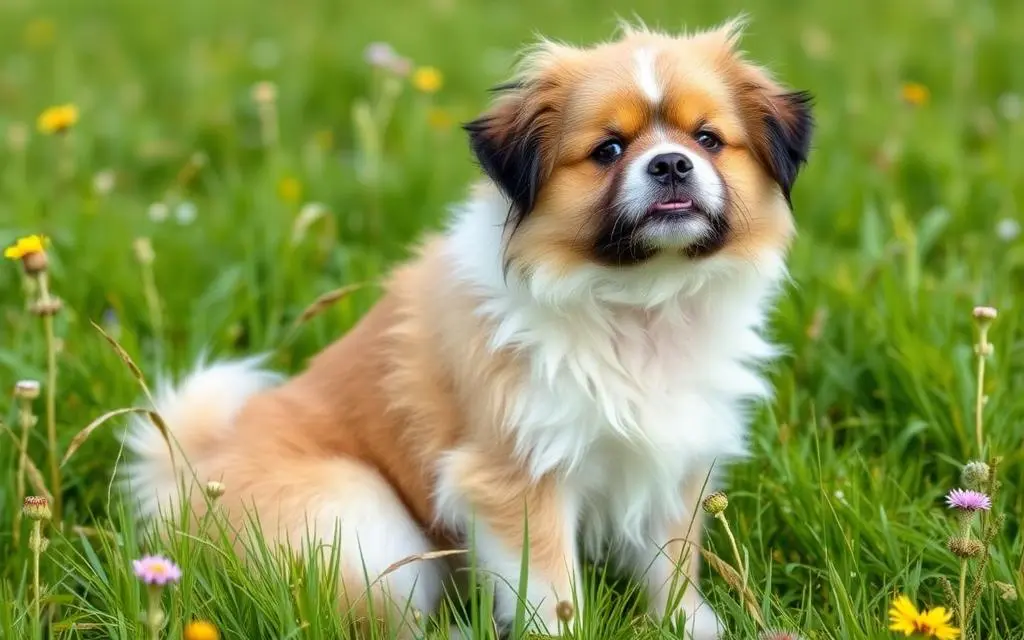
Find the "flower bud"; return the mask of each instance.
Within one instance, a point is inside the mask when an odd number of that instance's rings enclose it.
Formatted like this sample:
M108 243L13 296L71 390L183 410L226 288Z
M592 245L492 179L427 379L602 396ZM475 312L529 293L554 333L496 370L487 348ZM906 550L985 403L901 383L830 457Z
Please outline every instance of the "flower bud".
M207 496L212 499L215 500L221 497L225 493L226 489L225 485L218 481L209 481L205 484L204 490Z
M727 496L724 492L719 491L711 494L706 497L703 502L703 508L705 512L711 515L717 515L725 511L729 503Z
M41 533L37 530L33 529L28 540L28 546L31 551L41 554L45 552L49 545L49 540L41 535Z
M34 251L24 255L22 259L22 265L25 272L29 275L34 276L46 271L49 263L47 255L45 251Z
M49 520L52 514L50 506L46 497L38 496L28 496L24 498L23 507L23 512L24 516L31 520L37 521L42 520Z
M991 325L994 320L996 319L998 314L996 308L985 306L976 306L972 312L972 316L975 322L980 328L984 329Z
M962 471L961 476L962 483L968 488L973 490L980 491L985 489L990 478L990 469L989 465L981 461L971 461L965 465Z
M15 385L14 395L16 399L30 401L39 397L40 393L40 382L33 380L20 380Z
M570 623L575 613L573 603L563 600L558 602L556 609L556 614L559 620L564 623Z
M152 264L155 258L155 253L151 242L148 237L137 237L133 242L133 248L138 262L143 265L147 265Z
M274 103L277 98L277 88L274 83L267 81L261 81L254 85L252 89L252 98L257 104L266 105Z
M947 542L947 547L950 552L961 558L969 558L979 556L984 550L984 545L979 541L975 539L962 537L951 537Z

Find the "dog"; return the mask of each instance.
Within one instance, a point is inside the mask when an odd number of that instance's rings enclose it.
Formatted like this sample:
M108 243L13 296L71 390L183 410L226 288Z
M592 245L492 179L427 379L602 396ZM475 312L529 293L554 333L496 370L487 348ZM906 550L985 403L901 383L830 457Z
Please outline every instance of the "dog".
M556 633L581 617L581 558L611 558L644 585L653 618L685 619L687 635L698 640L721 637L723 625L697 592L703 492L721 465L744 454L749 407L772 393L760 370L777 352L762 334L770 307L787 278L785 257L795 233L790 191L809 154L813 125L810 94L787 89L737 49L743 23L734 21L717 28L679 36L628 25L614 40L585 48L545 41L526 50L512 80L500 86L489 110L463 128L484 174L444 230L425 238L414 257L390 271L382 297L351 331L317 355L303 372L286 381L264 370L257 359L211 363L159 393L155 407L170 427L178 465L155 428L141 422L131 426L126 443L135 454L126 477L143 517L152 518L185 500L198 512L208 509L205 497L181 489L216 479L227 489L217 506L240 529L254 509L266 539L291 545L340 543L344 606L410 607L425 614L438 608L455 563L425 559L386 573L395 561L472 543L474 562L494 581L496 621L510 625L523 592L534 627ZM524 554L527 561L526 585L519 585Z

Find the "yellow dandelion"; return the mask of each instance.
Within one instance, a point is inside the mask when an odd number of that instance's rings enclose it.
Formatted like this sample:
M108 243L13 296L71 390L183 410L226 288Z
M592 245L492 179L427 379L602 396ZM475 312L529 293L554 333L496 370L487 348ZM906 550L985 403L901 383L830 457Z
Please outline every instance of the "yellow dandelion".
M30 235L30 236L19 238L16 243L6 248L4 252L4 257L13 260L21 260L32 254L42 253L47 242L47 238L42 235Z
M917 635L927 638L934 638L940 640L956 640L960 634L959 630L951 625L952 614L943 607L938 607L925 611L919 611L907 596L901 594L893 603L889 611L890 623L889 630L901 633L905 636Z
M447 131L454 125L454 119L448 111L440 108L433 108L428 111L427 116L427 122L432 129L439 131Z
M293 204L297 203L302 198L302 185L299 180L291 176L287 176L279 180L277 187L277 193L279 198L286 203Z
M416 69L412 77L412 83L415 88L421 92L430 94L439 91L443 84L443 77L439 69L429 66L424 66Z
M920 83L912 82L907 82L901 88L901 97L907 103L915 107L927 104L930 98L930 92L927 86Z
M200 620L191 622L185 627L183 635L183 640L219 640L220 635L216 627L212 623Z
M65 104L47 108L38 116L37 125L40 132L46 134L59 134L65 132L77 123L79 116L78 108L72 104Z
M26 45L31 48L39 49L47 47L55 41L56 35L56 27L53 21L47 18L36 18L27 23L25 28L23 37Z

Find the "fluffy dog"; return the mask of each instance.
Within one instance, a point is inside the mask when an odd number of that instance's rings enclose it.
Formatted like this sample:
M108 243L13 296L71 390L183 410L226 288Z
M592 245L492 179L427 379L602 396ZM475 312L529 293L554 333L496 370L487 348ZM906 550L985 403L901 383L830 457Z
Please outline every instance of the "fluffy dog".
M393 270L382 298L352 331L317 355L305 371L285 382L262 370L255 360L213 363L161 394L157 404L189 466L187 481L221 480L228 490L220 505L240 528L250 507L257 510L265 537L287 543L341 540L343 583L354 604L373 580L372 597L429 612L437 607L451 566L439 560L411 563L377 581L387 566L405 557L472 541L480 568L496 577L496 619L507 624L516 610L524 537L528 541L526 598L538 625L557 632L561 613L580 615L580 559L587 554L613 558L645 584L653 617L686 613L687 633L698 639L719 637L722 625L696 591L702 491L717 464L744 453L748 404L771 393L757 367L774 353L760 333L773 295L786 276L785 255L794 232L789 193L808 153L812 128L809 95L784 88L737 50L738 24L680 37L631 26L617 40L584 49L545 41L525 52L521 67L484 115L466 126L472 148L487 177L456 210L448 229L425 240L415 258ZM180 501L181 474L152 426L139 424L127 439L137 455L127 478L145 516ZM203 499L189 498L198 512L206 508Z

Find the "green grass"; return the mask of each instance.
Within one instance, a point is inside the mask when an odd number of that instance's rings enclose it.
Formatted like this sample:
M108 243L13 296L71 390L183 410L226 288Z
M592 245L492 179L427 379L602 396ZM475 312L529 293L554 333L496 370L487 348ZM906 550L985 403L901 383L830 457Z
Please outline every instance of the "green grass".
M952 527L940 496L958 483L960 464L975 456L972 305L999 307L987 380L986 428L991 450L1004 456L999 508L1009 519L993 546L987 577L1023 588L1024 440L1024 238L1001 239L999 221L1019 219L1024 192L1024 38L1024 4L1013 0L870 0L858 3L757 1L685 4L660 2L427 0L368 3L295 0L291 3L182 0L166 3L19 0L0 4L0 131L7 132L0 158L0 245L35 231L52 236L52 285L66 305L55 321L60 342L57 423L62 451L77 432L101 413L140 402L138 383L89 322L100 323L125 346L149 377L189 366L204 348L220 356L273 350L275 367L290 371L351 326L379 294L373 286L359 290L288 337L292 322L318 295L346 284L373 280L403 255L420 233L441 223L447 205L461 198L476 172L459 129L430 126L431 109L463 122L477 113L512 61L512 52L537 32L581 43L610 36L618 14L666 27L711 25L743 9L753 20L744 46L788 82L816 93L819 126L810 165L797 184L794 200L800 235L791 258L793 282L773 317L772 334L789 352L771 373L778 393L753 424L752 457L729 473L731 524L746 552L762 616L814 638L884 638L887 606L896 592L908 592L920 605L942 603L938 576L957 576L957 562L943 547ZM345 633L333 609L336 586L317 562L286 561L256 544L253 566L242 566L215 525L203 536L172 535L167 544L141 539L108 487L119 448L109 424L96 431L63 470L64 525L42 558L45 605L53 638L142 638L143 592L130 573L130 560L146 550L164 550L183 566L186 578L165 597L171 639L193 616L213 619L227 638L334 638ZM365 45L379 39L445 74L443 90L432 96L403 91L382 141L379 179L359 179L363 146L352 113L379 88L361 56ZM14 545L16 451L10 438L0 436L0 638L29 638L30 566L26 525ZM45 379L46 352L40 320L26 312L19 268L10 262L0 268L0 388L25 378ZM593 579L583 638L669 637L635 615L630 589ZM981 638L1024 638L1024 600L1005 601L986 589L976 620ZM45 106L74 101L82 110L69 147L34 133L34 118ZM277 83L281 143L265 149L249 88L260 79ZM754 626L723 579L709 571L703 586L737 638L755 637ZM195 204L193 223L153 222L146 211L177 183L176 197ZM133 249L133 238L151 237L161 313L154 315ZM291 240L298 210L314 200L329 210L297 243ZM931 99L916 108L900 101L901 86L909 81L926 85ZM45 418L30 440L32 458L46 474ZM282 202L277 185L288 176L302 183L301 199ZM175 180L196 151L207 161L185 185ZM488 631L486 592L472 606L474 628ZM117 175L113 191L98 194L93 176L108 169ZM17 429L14 402L0 404L0 420ZM728 543L716 526L710 544L728 559ZM18 146L18 125L29 127L27 146ZM61 176L70 152L74 173ZM75 526L114 532L110 538Z

